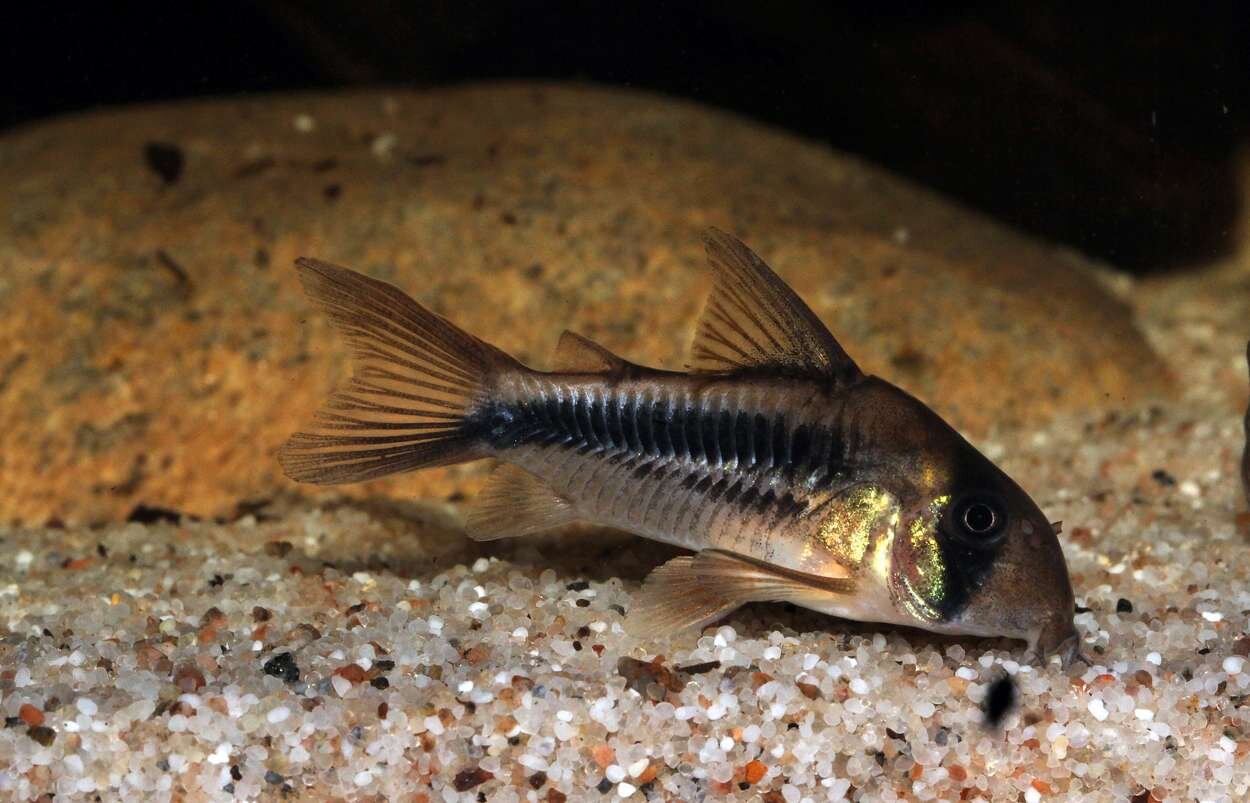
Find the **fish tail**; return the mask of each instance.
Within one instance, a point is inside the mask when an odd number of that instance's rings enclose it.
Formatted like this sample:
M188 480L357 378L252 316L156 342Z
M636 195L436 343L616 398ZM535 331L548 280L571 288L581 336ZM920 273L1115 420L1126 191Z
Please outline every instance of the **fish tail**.
M503 373L524 369L515 359L425 308L393 286L338 266L311 259L299 259L295 264L308 297L324 310L349 344L354 354L354 371L350 381L327 399L308 428L290 437L277 454L287 477L304 483L333 484L362 481L433 466L453 464L489 456L491 449L473 415L489 404L492 390Z

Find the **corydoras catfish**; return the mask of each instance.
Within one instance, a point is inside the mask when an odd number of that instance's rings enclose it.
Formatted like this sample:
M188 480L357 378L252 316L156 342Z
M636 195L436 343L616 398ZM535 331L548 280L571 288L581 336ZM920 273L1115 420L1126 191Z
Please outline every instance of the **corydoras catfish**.
M690 372L663 371L628 362L588 339L567 330L559 342L556 371L536 371L428 310L391 285L313 259L296 261L305 290L345 335L356 357L355 374L321 409L309 430L294 435L279 452L284 470L294 480L323 484L354 482L427 467L493 457L502 462L467 517L470 536L480 540L528 535L577 521L617 528L693 551L662 564L647 578L625 622L637 634L661 634L708 623L751 601L785 601L834 616L946 633L1025 639L1033 659L1058 654L1066 664L1077 652L1073 593L1056 532L1024 491L923 403L883 379L864 374L805 303L745 245L727 234L711 230L705 240L714 284L695 335Z

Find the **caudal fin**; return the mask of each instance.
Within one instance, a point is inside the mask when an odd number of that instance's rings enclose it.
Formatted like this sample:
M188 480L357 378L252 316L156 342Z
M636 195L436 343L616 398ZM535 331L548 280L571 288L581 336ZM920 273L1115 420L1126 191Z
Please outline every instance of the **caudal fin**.
M298 259L296 265L307 296L323 309L349 343L355 356L354 374L348 383L325 402L309 428L292 436L279 451L278 458L287 476L297 481L324 484L356 482L426 467L462 462L485 456L484 448L465 426L466 417L487 394L493 375L518 365L511 357L419 305L396 287L338 266L311 259Z

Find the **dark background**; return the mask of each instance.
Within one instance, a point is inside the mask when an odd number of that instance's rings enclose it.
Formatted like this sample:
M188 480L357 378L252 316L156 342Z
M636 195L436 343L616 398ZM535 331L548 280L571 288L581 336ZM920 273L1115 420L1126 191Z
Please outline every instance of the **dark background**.
M247 92L385 83L419 86L488 78L573 79L651 89L729 108L858 154L1036 234L1085 251L1138 273L1207 260L1228 250L1238 203L1232 161L1250 129L1250 13L1238 2L1083 8L1084 4L1032 4L1010 10L975 4L920 10L901 4L722 2L376 2L258 0L254 3L136 5L102 4L44 12L21 25L8 25L1 128L59 113L132 102Z

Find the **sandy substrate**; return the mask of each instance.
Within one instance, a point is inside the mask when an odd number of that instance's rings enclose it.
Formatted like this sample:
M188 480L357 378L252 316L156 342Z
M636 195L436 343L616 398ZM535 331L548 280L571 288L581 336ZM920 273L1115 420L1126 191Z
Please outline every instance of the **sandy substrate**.
M590 531L516 544L470 545L460 534L454 505L355 501L318 508L281 499L231 522L161 522L82 529L0 529L0 795L12 799L163 799L342 798L431 801L702 800L824 801L841 799L1134 800L1245 800L1250 793L1250 545L1235 468L1242 444L1243 335L1204 324L1200 312L1146 327L1188 391L1182 403L997 436L980 445L1032 491L1049 516L1065 521L1063 540L1082 612L1076 619L1092 667L1022 666L1020 645L863 627L777 606L752 606L697 637L639 643L619 627L641 575L672 553L648 543ZM990 683L1012 676L1019 699L998 730L986 727L981 706Z

